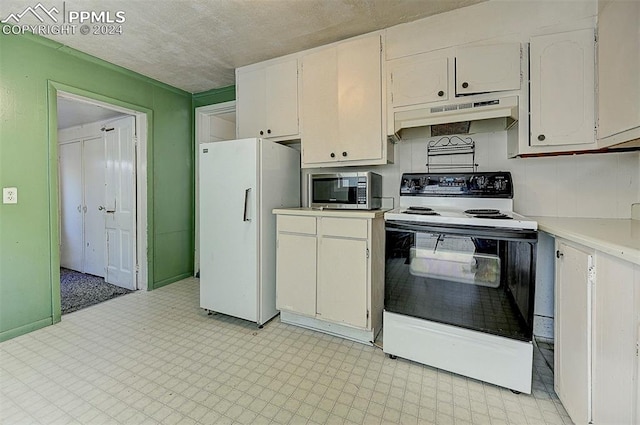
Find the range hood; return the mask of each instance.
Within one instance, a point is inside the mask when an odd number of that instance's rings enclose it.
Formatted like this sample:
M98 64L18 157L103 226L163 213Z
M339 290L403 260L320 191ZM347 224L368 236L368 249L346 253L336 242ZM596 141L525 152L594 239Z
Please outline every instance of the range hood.
M505 118L505 128L511 127L518 119L518 96L488 98L484 95L481 100L474 96L475 99L467 98L457 99L452 102L431 106L422 105L414 109L394 112L394 131L397 135L402 129L411 128L483 120L498 118Z

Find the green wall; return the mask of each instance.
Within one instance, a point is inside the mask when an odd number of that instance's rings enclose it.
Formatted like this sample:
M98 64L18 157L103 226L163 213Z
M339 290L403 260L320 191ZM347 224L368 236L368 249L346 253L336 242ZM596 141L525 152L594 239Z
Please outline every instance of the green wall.
M0 341L19 335L60 320L59 281L56 118L55 101L55 87L147 113L149 118L147 167L148 179L148 233L149 289L157 288L193 274L194 183L193 168L194 149L192 139L193 100L191 94L158 82L40 37L32 36L0 35L0 187L17 187L19 204L15 205L0 204Z
M225 87L197 93L193 95L193 106L194 108L230 101L235 100L235 85Z

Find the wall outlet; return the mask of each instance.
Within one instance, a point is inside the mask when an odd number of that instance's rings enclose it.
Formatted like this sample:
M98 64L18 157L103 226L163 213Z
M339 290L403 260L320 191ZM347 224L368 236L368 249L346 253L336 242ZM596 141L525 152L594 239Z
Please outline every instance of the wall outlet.
M3 188L3 204L17 204L18 199L18 195L17 188L15 187L5 187L7 188Z

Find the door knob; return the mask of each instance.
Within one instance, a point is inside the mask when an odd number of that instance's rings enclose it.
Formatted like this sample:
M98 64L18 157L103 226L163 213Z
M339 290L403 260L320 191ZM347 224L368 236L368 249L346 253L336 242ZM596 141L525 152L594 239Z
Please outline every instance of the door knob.
M100 206L99 205L98 210L101 211L105 210L105 207L104 206Z
M345 150L343 153L342 151L342 156L345 157L347 156L347 152Z
M468 82L463 82L462 85L463 88L468 88L469 85Z
M330 157L333 158L335 158L335 153L331 152L333 153L330 153Z
M443 97L444 95L444 91L441 90L441 92L440 90L437 94L439 97Z

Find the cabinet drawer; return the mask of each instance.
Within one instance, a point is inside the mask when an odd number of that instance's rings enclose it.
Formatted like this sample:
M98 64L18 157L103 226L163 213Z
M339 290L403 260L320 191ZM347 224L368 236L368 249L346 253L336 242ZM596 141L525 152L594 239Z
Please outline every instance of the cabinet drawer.
M300 216L277 215L277 230L280 232L286 232L316 235L316 217Z
M368 235L368 219L337 218L323 217L321 220L321 230L323 236L332 236L367 239Z

